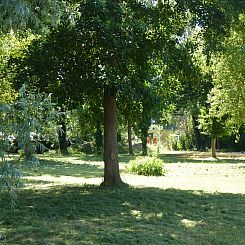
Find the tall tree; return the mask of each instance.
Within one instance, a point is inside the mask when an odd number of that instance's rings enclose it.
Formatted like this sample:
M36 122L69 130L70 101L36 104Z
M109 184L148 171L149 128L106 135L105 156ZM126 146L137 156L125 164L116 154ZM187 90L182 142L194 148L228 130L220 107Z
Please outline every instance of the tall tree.
M214 63L213 67L214 77L214 88L217 92L210 95L215 96L215 100L210 106L219 106L219 115L221 116L227 114L230 116L229 123L239 132L239 127L245 123L245 69L244 71L245 49L245 14L241 14L238 22L234 26L231 31L231 35L225 39L224 43L225 49L222 55L214 57L213 58Z
M126 9L118 3L113 1L106 2L102 1L98 1L96 5L92 2L87 2L81 5L81 16L76 25L71 29L61 26L62 27L49 35L41 45L36 41L36 48L32 49L27 60L28 65L24 66L22 75L31 77L36 76L38 79L34 82L38 87L46 89L52 89L57 96L58 100L76 102L82 99L81 95L85 93L90 97L100 96L104 96L104 114L105 140L104 144L105 150L105 178L104 185L118 184L122 183L119 173L119 168L117 155L116 124L116 95L120 88L123 84L127 86L127 81L126 77L128 72L127 63L129 57L133 57L131 54L137 44L130 39L136 40L135 34L136 30L144 36L145 30L141 19L141 25L134 31L128 32L129 23L126 22L127 11L133 12L133 7L143 11L146 7L140 4L128 5ZM112 168L116 169L111 174L107 174ZM50 59L52 62L46 62Z
M210 103L207 108L203 109L201 109L201 113L199 116L199 129L201 129L202 133L207 135L211 137L211 155L213 158L217 158L216 151L216 147L218 138L224 136L228 134L228 129L226 126L226 121L227 117L225 116L220 117L218 114L219 109L217 107L215 108L211 106L210 107Z
M200 118L200 126L204 132L209 134L212 138L211 146L212 152L212 156L216 158L215 147L215 141L218 136L236 134L239 138L239 133L240 129L245 122L245 96L244 98L245 90L245 86L244 79L245 75L243 62L245 57L244 52L245 35L244 28L245 19L243 14L241 14L238 22L236 22L231 31L231 35L224 40L224 50L220 56L212 56L213 64L213 87L208 96L209 109L207 114L203 112Z

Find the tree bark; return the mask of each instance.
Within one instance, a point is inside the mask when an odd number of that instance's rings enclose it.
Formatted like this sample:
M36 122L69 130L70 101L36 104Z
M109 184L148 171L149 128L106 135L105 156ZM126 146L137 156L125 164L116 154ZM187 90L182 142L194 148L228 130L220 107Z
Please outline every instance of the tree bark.
M116 103L116 99L114 94L107 91L105 91L104 96L104 180L101 185L106 186L115 186L122 185L123 183L120 176L119 169L118 154L117 135L117 124Z
M133 151L132 140L132 128L130 122L128 122L128 151L130 155L133 155Z
M23 147L24 153L24 157L26 161L30 161L34 153L34 150L32 146L30 137L28 135L28 141L27 139Z
M142 102L143 107L142 116L141 128L141 132L142 150L142 154L143 156L147 156L148 153L147 148L147 143L148 131L151 124L151 111L150 113L151 108L149 108L149 106L146 101L143 100L143 104Z
M216 139L216 147L219 151L221 147L220 146L220 138L218 136Z
M213 158L217 158L216 151L216 137L212 137L211 140L211 155Z
M148 152L147 149L147 140L148 132L148 128L145 128L145 127L141 129L141 133L142 149L142 154L143 156L147 156Z
M96 129L95 138L96 148L97 154L101 153L102 149L103 142L103 138L102 134L101 125L100 121L97 121L96 125Z
M198 128L198 117L193 115L192 114L193 125L194 129L193 127L194 135L194 144L197 150L201 150L202 147L201 142L201 137L200 130Z
M62 114L60 122L61 126L61 130L58 134L59 141L59 145L60 151L62 155L69 155L68 149L67 134L66 121L66 117L67 116L63 115Z

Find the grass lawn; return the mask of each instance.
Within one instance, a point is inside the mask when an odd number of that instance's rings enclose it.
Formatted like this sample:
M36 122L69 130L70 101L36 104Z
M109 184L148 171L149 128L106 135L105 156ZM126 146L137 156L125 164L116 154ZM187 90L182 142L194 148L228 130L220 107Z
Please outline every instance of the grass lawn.
M131 157L124 155L120 155L122 178L129 183L131 187L118 189L98 187L103 175L103 163L100 157L94 156L81 156L77 155L66 157L45 155L41 157L41 166L36 169L24 169L23 174L26 179L27 185L20 195L17 208L11 211L8 201L3 195L0 204L0 244L7 245L23 244L42 245L116 244L183 245L245 245L245 160L244 155L221 155L221 160L217 161L209 158L206 154L180 153L176 154L165 154L161 156L166 163L167 175L162 177L151 177L137 176L126 173L124 169Z

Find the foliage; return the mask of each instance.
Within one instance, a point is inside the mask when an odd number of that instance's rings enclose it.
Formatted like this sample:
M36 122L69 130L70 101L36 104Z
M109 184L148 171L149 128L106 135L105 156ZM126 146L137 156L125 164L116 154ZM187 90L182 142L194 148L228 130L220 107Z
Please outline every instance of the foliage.
M12 128L13 132L20 147L24 152L25 160L35 163L37 160L35 156L35 153L38 147L42 152L45 147L39 140L45 140L49 137L55 137L56 133L54 129L56 128L56 122L58 118L58 113L54 110L54 106L51 100L51 94L46 97L44 95L36 93L33 91L28 91L24 84L19 91L19 95L17 100L10 109L10 112L7 112L7 115L11 113L15 117L10 119L10 124Z
M217 77L217 71L214 71L212 61L228 48L224 46L224 41L230 34L230 30L232 30L236 24L238 19L239 13L244 11L244 9L239 7L235 2L229 1L221 4L216 1L211 2L205 1L201 4L195 1L196 4L201 6L203 3L203 10L199 8L198 12L196 25L187 25L186 30L180 39L178 56L177 57L183 61L181 64L182 69L175 75L178 83L173 101L176 105L176 109L186 108L191 113L193 120L193 141L194 145L197 149L201 149L205 136L200 136L200 131L201 125L198 129L198 121L197 119L201 108L206 106L206 102L208 99L208 95L214 86L215 75ZM193 16L193 10L190 6L189 18L196 19ZM207 19L200 19L202 15L207 16ZM226 43L228 47L231 43L230 41ZM221 98L221 104L223 103ZM193 4L194 9L195 4Z
M3 1L0 5L0 10L1 14L0 19L0 29L7 32L12 29L15 30L26 29L30 28L38 30L44 29L44 27L55 26L59 22L62 12L62 8L61 1L56 0L54 1L40 1L36 0L32 1L18 0L17 2L7 1Z
M156 157L138 157L135 159L130 161L129 164L128 171L132 173L135 173L139 175L154 176L161 176L165 174L165 171L163 165L163 161L160 159Z
M15 96L15 92L12 87L10 83L3 79L2 80L0 84L0 92L1 90L0 97L0 104L6 103L6 102L8 103L12 101L10 100L13 100Z
M223 109L220 103L220 98L222 102L222 99L223 95L221 90L216 87L214 87L210 92L208 96L208 101L207 101L209 106L207 108L203 108L201 109L201 113L199 116L199 127L202 131L202 133L209 135L213 137L220 137L228 135L233 134L235 133L237 128L236 125L231 123L230 118L228 111L223 111Z
M219 116L229 115L229 118L227 122L229 124L233 127L234 131L238 131L240 126L245 123L245 72L244 68L245 52L244 48L245 40L245 34L244 30L245 24L245 15L240 15L239 21L234 27L229 38L228 36L224 41L226 50L221 56L217 57L213 57L214 63L213 67L214 77L214 91L211 91L210 96L213 96L211 107L218 107L219 111L218 112Z
M10 203L11 207L17 206L16 205L15 201L18 196L18 191L22 186L23 188L23 181L22 181L20 172L15 165L11 162L7 160L2 158L1 160L0 173L0 194L3 195L3 193L8 193L8 194L10 198Z
M169 138L170 142L167 144L170 144L172 150L181 150L185 151L187 150L191 150L193 149L192 136L190 133L183 133L177 136L179 137L177 139L176 135L171 135L170 140Z
M39 140L45 140L46 135L52 135L52 131L54 130L54 123L57 119L58 115L54 110L51 100L51 95L45 97L32 91L27 91L27 90L24 84L19 91L18 99L8 104L7 103L0 105L0 145L1 163L0 167L1 171L0 177L1 181L1 186L0 184L1 191L5 191L9 192L12 201L13 203L16 196L15 191L19 186L20 180L19 181L20 175L16 169L13 162L8 160L6 156L12 144L16 142L23 153L25 163L35 165L39 163L39 162L35 154L39 147L42 152L45 147Z
M205 134L215 138L218 137L224 136L228 133L225 126L225 122L224 118L216 117L215 115L211 114L209 109L201 109L201 113L199 116L199 128L203 134Z
M180 138L180 144L181 150L191 150L193 147L192 140L192 136L189 134L184 134L186 135L182 135Z
M244 96L245 92L245 86L244 79L245 75L244 68L244 50L245 34L244 30L245 20L244 14L240 14L238 20L233 25L230 31L230 35L225 38L223 42L224 50L220 55L213 55L212 59L213 87L209 94L208 101L210 105L210 114L217 118L225 118L225 125L227 133L230 134L238 133L239 129L244 123L245 113L244 115L245 104L245 100Z
M0 32L0 92L1 90L0 97L0 104L12 102L15 99L17 94L13 88L12 83L13 78L15 74L15 73L14 69L9 70L9 62L13 56L15 57L19 57L19 58L23 57L23 53L27 48L31 41L35 40L33 39L36 37L28 32L24 33L26 34L21 35L18 33L15 34L12 32L5 34L4 34Z

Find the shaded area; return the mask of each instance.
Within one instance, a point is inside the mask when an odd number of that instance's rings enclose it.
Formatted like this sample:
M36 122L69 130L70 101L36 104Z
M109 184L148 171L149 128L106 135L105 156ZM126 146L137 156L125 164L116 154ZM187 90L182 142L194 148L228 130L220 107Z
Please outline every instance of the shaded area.
M103 166L94 165L92 164L88 164L84 162L78 163L74 163L67 161L62 160L64 161L54 160L49 159L45 160L40 160L40 166L33 168L29 168L24 166L22 167L22 171L24 176L34 176L47 175L51 175L55 177L64 176L85 177L83 178L102 177L103 175Z
M238 157L232 157L234 156L229 157L226 155L219 155L217 156L221 158L216 159L208 158L209 157L208 153L206 154L199 154L194 152L190 153L185 153L178 152L180 153L164 154L160 154L159 158L160 157L165 163L208 163L213 164L213 163L217 164L232 163L237 164L241 163L245 163L245 159L243 160ZM243 156L244 158L245 156L245 155Z
M42 159L49 159L55 157L56 159L60 159L64 160L65 159L63 158L68 159L72 157L76 158L77 160L84 161L103 161L103 157L102 155L88 154L80 154L82 153L76 154L74 153L69 156L65 157L63 155L59 154L44 154L40 155Z
M21 168L24 176L32 176L51 175L55 177L64 176L82 177L86 178L90 178L103 177L104 172L103 171L104 164L101 156L97 155L74 155L65 157L57 155L53 156L49 156L41 155L40 166L32 168L27 167L23 164ZM119 160L122 165L127 164L130 160L136 158L128 154L120 154Z
M1 202L0 223L0 231L4 236L1 244L9 245L20 244L40 245L45 244L119 244L153 244L180 245L184 244L193 245L222 245L229 244L244 245L245 237L245 195L223 194L208 194L201 192L182 191L173 189L163 190L155 188L136 188L106 189L95 186L84 186L82 187L58 187L47 190L26 190L21 193L17 210L10 211L7 201Z

